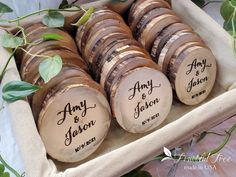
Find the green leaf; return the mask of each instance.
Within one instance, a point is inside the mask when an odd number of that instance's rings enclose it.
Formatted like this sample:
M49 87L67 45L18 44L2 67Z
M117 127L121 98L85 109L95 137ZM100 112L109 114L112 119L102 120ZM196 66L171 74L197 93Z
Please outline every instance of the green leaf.
M44 33L43 32L42 37L44 41L53 40L61 40L65 37L64 36L59 34L53 33Z
M202 7L203 7L204 3L205 5L205 0L192 0L197 6Z
M49 82L52 78L56 76L61 71L62 67L62 60L60 56L58 55L53 56L55 57L48 58L44 60L44 61L40 63L39 68L39 72L45 83Z
M8 172L4 172L1 176L2 177L10 177L10 174Z
M0 164L0 177L2 175L5 170L5 166L2 164Z
M8 102L12 102L23 99L28 96L40 89L40 87L23 81L11 81L4 86L2 90L3 94L3 99Z
M61 9L70 8L71 6L68 2L67 0L62 0L61 4L59 5L59 9Z
M10 7L5 4L1 2L0 3L0 13L8 13L13 12L13 11Z
M23 38L22 38L15 36L11 35L13 34L6 33L8 34L4 34L0 36L0 45L6 48L15 48L23 44L24 41Z
M223 26L225 30L229 32L231 35L235 35L236 25L236 10L230 19L229 17L229 20L224 22L224 26Z
M42 22L49 27L63 27L64 25L64 16L59 12L53 11L49 11L48 14L46 14L43 18Z
M232 15L234 12L235 8L229 0L225 0L222 5L220 11L221 14L225 21L229 21L230 19L231 17L232 19Z
M75 24L72 24L78 27L86 23L89 19L91 15L94 11L94 8L92 7L90 7L83 15Z

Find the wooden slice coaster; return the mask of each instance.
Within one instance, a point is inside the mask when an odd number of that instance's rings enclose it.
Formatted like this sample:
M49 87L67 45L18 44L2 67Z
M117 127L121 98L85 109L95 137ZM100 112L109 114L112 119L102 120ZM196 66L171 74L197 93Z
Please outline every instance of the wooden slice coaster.
M133 15L137 9L138 8L142 7L143 4L149 2L158 2L162 3L164 8L169 8L170 10L171 6L170 8L170 4L163 0L139 0L134 3L133 4L130 9L128 19L128 24L132 25L131 24L133 20L134 15L133 17Z
M106 36L105 36L102 38L101 39L100 45L96 47L95 51L94 51L92 56L91 57L92 61L92 65L95 66L95 70L98 65L97 62L98 64L98 59L102 59L99 57L103 52L103 51L111 45L115 43L117 40L130 38L130 36L129 35L124 33L116 32L117 33L112 33ZM95 64L97 65L94 65Z
M162 15L155 18L150 21L142 32L140 38L138 39L140 42L144 47L146 49L149 51L150 51L152 45L153 45L155 38L163 29L171 24L176 23L181 21L177 16L166 14L167 15Z
M189 42L199 42L201 43L202 41L200 37L200 36L195 33L191 32L184 32L180 31L171 37L166 43L160 53L158 61L158 65L159 65L163 73L166 74L169 62L172 57L177 49L182 45Z
M133 30L133 33L136 39L138 39L140 36L142 32L146 27L149 22L153 19L159 16L168 14L173 15L175 15L174 11L171 10L166 8L155 8L153 9L144 15L140 17L140 19L138 17L133 20L139 20L136 24L135 22L136 25Z
M83 58L84 58L90 63L92 63L92 58L90 56L92 51L93 52L97 46L99 45L99 41L105 36L109 35L109 34L118 32L123 33L130 34L130 37L132 37L132 33L128 31L124 28L122 28L118 26L109 26L111 27L104 28L98 31L90 38L85 46L84 52L82 54ZM128 30L128 28L125 24L124 26L126 26Z
M100 81L100 77L101 71L103 67L103 66L108 59L109 58L113 55L114 55L118 54L121 50L128 46L136 46L141 47L141 46L136 40L129 38L126 39L118 40L114 43L115 44L108 47L108 48L104 50L102 54L99 56L101 56L101 60L100 61L98 66L97 64L97 70L93 71L99 76L98 78L99 83Z
M157 62L158 62L159 56L162 49L167 42L171 37L172 36L179 31L190 32L192 32L192 28L189 26L183 23L175 23L170 25L164 29L163 30L157 37L155 40L151 50L151 55L154 61Z
M156 1L154 1L150 2L148 1L139 6L133 14L129 14L133 17L130 17L132 20L130 24L130 25L131 30L135 30L134 29L143 16L144 16L150 11L154 9L158 9L166 7L162 4L163 3ZM171 11L170 8L169 10Z
M83 57L90 63L94 62L93 61L93 58L91 57L94 53L94 52L99 45L101 45L103 37L110 35L113 33L122 33L129 34L131 39L132 35L131 31L127 31L125 28L116 26L112 26L110 27L104 28L100 30L96 33L91 38L85 46L85 51L84 49ZM126 27L128 28L127 25Z
M25 49L27 52L28 53L24 52L24 54L22 56L21 70L22 68L28 60L36 55L40 55L45 52L50 50L54 50L59 49L66 50L70 51L70 52L78 55L77 50L75 53L75 49L73 45L70 45L62 41L46 41L34 46L28 47ZM31 54L28 54L29 53Z
M76 38L77 45L81 53L82 53L82 50L80 49L84 48L85 43L82 43L84 40L85 42L88 35L87 34L94 25L99 22L108 19L116 19L122 21L124 20L121 17L121 16L110 10L105 8L101 8L103 9L98 9L94 12L86 23L80 28L78 28Z
M63 63L62 69L63 68L70 68L76 70L78 70L80 74L82 77L86 77L92 79L90 75L86 71L75 65L70 63ZM28 81L31 83L35 85L40 85L40 86L45 84L39 73L31 80L33 81Z
M207 98L213 87L215 82L216 77L216 73L217 67L215 58L211 51L207 47L199 46L192 46L188 45L191 47L188 47L173 58L171 60L169 67L169 77L171 82L174 87L177 96L180 101L187 105L194 105L198 104Z
M137 56L141 56L145 58L146 56L149 59L146 55L142 50L143 49L135 46L124 46L123 50L120 51L119 54L115 55L111 55L106 61L103 66L101 70L101 76L100 83L103 89L104 87L105 89L105 84L108 77L115 67L115 66L131 57L133 58Z
M98 82L100 82L100 79L101 69L106 59L106 57L108 53L110 54L117 48L121 45L123 46L128 42L130 42L130 40L134 41L133 39L130 39L128 35L123 33L122 32L119 36L119 37L109 39L106 45L105 41L104 43L106 47L101 47L97 54L94 58L92 64L92 69L94 77L94 79ZM138 45L138 44L135 40L136 44ZM119 45L118 46L118 47L115 46Z
M81 80L81 78L70 78L75 81L68 82L60 87L56 92L52 92L45 102L39 117L38 124L39 133L47 151L50 156L62 162L76 162L84 159L94 152L99 146L107 135L110 124L110 118L111 118L109 105L104 95L99 91L100 87L94 82L87 80Z
M44 29L49 28L42 23L37 23L33 24L24 28L26 36L27 35L31 34L31 33L36 31L41 28L46 28Z
M146 66L151 68L158 69L158 65L156 65L153 61L146 58L145 58L138 56L134 56L136 57L131 57L127 59L118 65L116 65L116 66L107 78L104 89L106 91L107 95L109 95L111 94L111 90L113 86L117 81L118 83L119 78L126 73L130 71L139 67L143 67Z
M63 64L64 63L69 63L75 65L73 66L77 66L86 71L88 71L87 65L86 64L78 55L74 54L69 51L61 49L62 50L52 50L44 52L43 55L48 56L52 56L50 57L57 55L61 56ZM21 71L21 76L23 80L28 81L32 80L38 73L38 69L39 65L45 58L41 57L33 57L25 63Z
M149 131L153 129L162 123L167 116L170 110L172 103L172 90L169 82L165 75L159 71L152 68L142 67L128 72L120 78L120 79L114 86L111 93L110 100L111 105L113 113L117 121L121 127L130 132L135 133L143 133Z
M109 20L109 18L104 20L103 20L96 23L91 27L89 31L87 31L86 36L86 40L85 40L81 42L85 44L84 45L87 43L87 39L88 39L92 36L98 31L104 28L112 26L121 26L121 28L124 24L124 21L119 19L110 18Z
M63 66L63 67L60 73L49 81L49 82L45 84L42 79L38 74L36 79L35 77L35 84L36 84L43 87L42 88L36 92L33 96L31 105L33 114L36 121L37 122L39 114L42 108L42 105L49 91L56 86L61 82L67 80L68 78L75 77L85 77L89 79L91 79L89 75L87 74L81 69L77 67L69 66Z
M48 28L43 27L38 29L36 29L38 30L27 35L27 39L29 43L38 43L42 41L44 41L42 35L45 33L50 33L57 34L63 36L63 38L58 41L63 41L68 43L69 44L74 44L75 46L75 43L72 37L65 31L61 29L57 28L52 28L46 27Z

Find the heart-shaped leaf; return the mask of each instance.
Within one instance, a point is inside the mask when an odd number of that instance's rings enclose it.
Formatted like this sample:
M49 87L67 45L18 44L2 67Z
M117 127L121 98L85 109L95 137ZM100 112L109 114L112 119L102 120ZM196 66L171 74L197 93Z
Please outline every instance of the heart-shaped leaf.
M53 40L61 40L65 37L64 36L59 34L53 33L44 33L43 32L42 37L44 41Z
M59 55L55 55L55 56L45 59L44 61L40 63L39 68L39 72L45 83L49 82L52 78L56 76L61 71L62 67L62 60L60 56Z
M15 36L11 34L7 33L8 34L4 34L0 36L0 45L6 48L15 48L23 44L24 41L23 38Z
M0 3L0 13L8 13L13 12L13 11L10 7L5 4L1 2Z
M78 27L86 23L89 19L91 15L94 11L94 8L92 7L90 7L83 15L75 24L72 24Z
M220 11L221 14L225 21L229 21L230 19L231 17L232 19L232 15L234 12L235 8L232 3L228 0L225 0L222 5Z
M42 21L43 23L44 24L49 27L63 27L64 25L64 17L60 12L54 11L49 11L48 14L47 14L44 16Z
M3 100L4 100L8 102L13 102L18 100L23 99L28 96L40 89L40 87L23 81L11 81L4 86L2 90L3 96L2 94Z

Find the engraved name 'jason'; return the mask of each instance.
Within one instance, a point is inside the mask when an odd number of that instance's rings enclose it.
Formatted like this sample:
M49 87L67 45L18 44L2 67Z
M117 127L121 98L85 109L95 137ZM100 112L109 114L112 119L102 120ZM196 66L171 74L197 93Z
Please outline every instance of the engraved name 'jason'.
M79 123L81 117L85 117L87 114L89 109L93 109L96 108L96 104L95 104L92 106L88 106L86 100L82 100L78 105L72 106L71 107L71 103L66 104L63 111L58 112L57 115L63 115L61 119L59 121L58 119L57 125L62 125L68 117L74 116L73 119L74 123ZM69 129L65 135L65 145L68 146L72 143L73 139L74 138L83 132L94 126L96 122L95 120L91 120L91 121L82 125L78 125L78 126L74 131L70 125ZM79 115L78 113L79 111Z
M154 87L153 82L154 81L150 80L148 81L146 82L148 83L141 84L140 81L137 81L134 86L134 87L131 88L127 91L131 91L133 93L127 98L130 100L131 100L135 97L137 93L140 93L146 90L148 90L148 94L151 95L153 91L154 88L158 88L161 87L161 84L155 86Z

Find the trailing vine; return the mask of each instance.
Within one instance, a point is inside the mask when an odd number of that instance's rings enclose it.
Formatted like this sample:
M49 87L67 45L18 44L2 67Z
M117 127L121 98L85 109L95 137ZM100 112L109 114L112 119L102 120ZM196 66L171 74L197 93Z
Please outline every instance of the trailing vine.
M63 27L65 22L63 14L60 12L73 12L84 11L84 15L73 25L79 26L83 24L87 21L94 10L91 6L87 11L73 3L69 4L67 0L63 0L58 9L42 9L11 20L5 19L1 19L0 22L9 23L7 24L15 23L18 30L15 34L8 32L0 36L0 45L5 48L12 50L11 54L1 72L0 73L0 83L2 79L9 64L11 60L14 56L17 50L21 50L29 55L34 56L41 57L45 59L40 63L39 68L39 74L43 79L46 84L61 71L62 67L62 60L60 56L56 54L56 52L54 56L46 56L38 55L28 52L23 48L27 45L37 45L40 43L29 43L24 29L20 24L22 20L34 15L44 12L47 13L43 16L42 23L45 25L52 28ZM22 99L39 90L40 88L39 86L30 84L22 81L12 81L3 86L2 93L3 91L3 99L8 102L13 102ZM64 38L61 35L52 33L44 33L41 37L43 41L52 40L61 40ZM0 14L11 13L13 10L8 6L6 4L0 3ZM19 37L18 34L22 34L22 37Z

